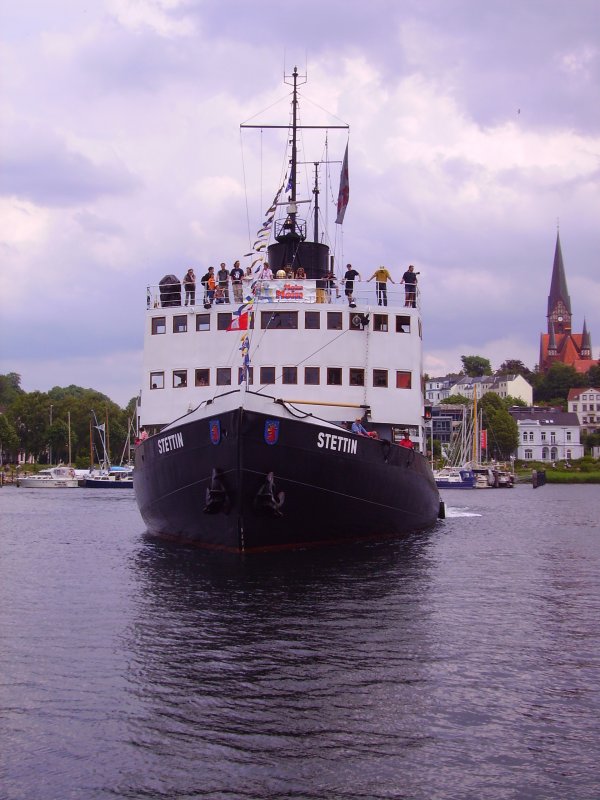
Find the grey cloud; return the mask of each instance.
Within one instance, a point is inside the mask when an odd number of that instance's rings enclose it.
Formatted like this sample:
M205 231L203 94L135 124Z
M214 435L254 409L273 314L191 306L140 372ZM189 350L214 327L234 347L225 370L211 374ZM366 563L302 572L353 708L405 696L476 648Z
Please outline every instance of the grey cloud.
M3 158L0 167L0 195L13 196L44 206L56 206L63 207L93 201L102 196L130 194L139 187L140 181L128 171L125 166L115 161L108 163L97 164L83 154L72 150L54 135L43 136L32 136L15 128L12 132L12 140L3 149Z

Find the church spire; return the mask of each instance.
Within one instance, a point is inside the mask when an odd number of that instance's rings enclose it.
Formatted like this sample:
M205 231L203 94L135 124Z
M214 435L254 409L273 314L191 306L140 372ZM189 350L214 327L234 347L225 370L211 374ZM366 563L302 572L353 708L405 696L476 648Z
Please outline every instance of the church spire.
M589 331L588 331L585 318L584 319L581 344L581 352L580 354L582 359L591 359L592 357L591 336Z
M548 298L548 332L550 333L552 322L555 331L559 333L570 332L571 328L571 305L567 287L562 254L559 233L557 232L554 260L550 291Z

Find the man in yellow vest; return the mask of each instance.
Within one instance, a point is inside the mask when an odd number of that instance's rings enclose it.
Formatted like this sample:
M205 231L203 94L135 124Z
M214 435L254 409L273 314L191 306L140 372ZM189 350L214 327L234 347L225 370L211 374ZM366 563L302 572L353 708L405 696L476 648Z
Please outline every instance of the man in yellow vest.
M384 266L380 266L368 280L367 283L374 279L376 280L376 284L377 304L380 305L387 306L387 282L388 280L395 284L395 282L388 271Z

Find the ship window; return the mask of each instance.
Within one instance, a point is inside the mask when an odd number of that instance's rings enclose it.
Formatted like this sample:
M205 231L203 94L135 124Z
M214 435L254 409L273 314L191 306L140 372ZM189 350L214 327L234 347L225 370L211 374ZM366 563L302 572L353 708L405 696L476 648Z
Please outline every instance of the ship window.
M312 329L310 330L320 329L320 312L311 311L307 311L305 314L305 329Z
M331 330L342 330L343 326L343 314L340 312L327 312L327 328Z
M164 372L150 372L150 389L164 389Z
M282 311L263 311L261 314L261 327L263 330L268 328L269 330L276 329L298 329L298 312Z
M373 329L375 331L384 332L388 332L388 314L374 314Z
M297 373L297 367L283 367L282 378L282 384L297 384L298 380Z
M208 386L210 383L210 369L195 369L195 386L197 387Z
M307 385L319 385L320 381L320 367L312 367L308 366L310 367L305 367L304 376L304 383Z
M166 333L166 317L152 317L152 335L162 334Z
M210 314L201 313L196 315L196 331L205 331L210 330Z
M364 369L350 368L349 373L349 386L364 386L365 382L365 373Z
M410 324L411 320L410 316L403 316L396 315L396 333L405 333L410 332Z
M422 339L422 322L420 318L418 321L418 328L419 338Z
M217 385L222 386L226 386L231 385L231 368L217 368L216 373L216 381Z
M173 388L183 388L187 387L187 370L173 370Z
M232 314L228 312L229 313L217 313L217 329L222 331L227 329L231 323Z
M275 384L275 367L260 367L260 381L261 385Z
M381 369L373 369L373 387L387 388L388 384L388 371Z
M327 385L335 385L337 386L342 385L342 368L331 368L327 368Z
M173 317L173 333L187 332L187 315L177 315Z
M396 373L396 388L403 389L411 389L412 385L412 375L410 371L405 371L398 370Z
M238 384L242 384L244 381L244 374L243 367L238 367ZM247 367L248 375L248 385L253 385L253 367Z

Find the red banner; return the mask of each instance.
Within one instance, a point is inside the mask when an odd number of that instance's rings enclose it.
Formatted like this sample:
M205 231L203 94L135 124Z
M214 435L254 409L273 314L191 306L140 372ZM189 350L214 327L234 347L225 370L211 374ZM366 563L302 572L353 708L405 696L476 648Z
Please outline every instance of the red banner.
M482 451L487 449L487 430L483 428L480 432L480 446Z

